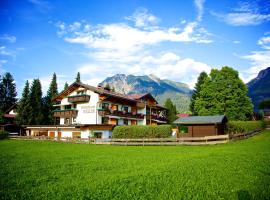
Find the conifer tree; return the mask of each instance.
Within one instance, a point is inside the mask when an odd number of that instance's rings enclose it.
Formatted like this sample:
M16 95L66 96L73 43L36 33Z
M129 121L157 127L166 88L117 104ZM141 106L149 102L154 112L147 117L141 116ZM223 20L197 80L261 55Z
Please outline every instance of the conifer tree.
M168 123L171 124L177 119L177 115L176 117L177 112L176 107L173 103L170 98L168 98L165 103L165 106L163 107L167 108L167 113Z
M56 96L58 95L57 78L55 73L54 73L48 90L47 93L46 97L44 99L43 116L44 114L43 122L44 124L48 124L50 125L54 124L53 110L54 110L52 99Z
M201 85L201 89L199 93L199 97L195 101L194 110L200 115L215 115L224 114L231 120L247 120L251 115L253 110L253 106L250 99L247 95L247 87L239 77L239 75L237 71L229 67L225 66L221 70L213 69L210 74L210 76L206 78L204 83Z
M3 113L13 105L15 104L17 100L16 98L17 94L16 89L16 85L12 76L8 71L7 74L6 72L2 78L1 77L0 84L0 111Z
M18 104L17 111L16 122L20 125L28 125L30 123L29 114L31 112L31 108L30 95L29 84L28 79L25 84L25 86L23 90L22 96Z
M43 123L43 106L42 93L41 84L39 79L34 79L32 83L30 91L30 95L31 109L29 115L29 124L34 125L44 124Z
M69 86L67 82L65 82L64 89L65 91L68 87Z
M196 116L197 115L198 115L194 109L195 100L198 98L199 98L199 92L200 94L202 84L206 81L205 80L208 76L206 72L201 72L197 80L197 82L194 89L191 99L190 106L189 105L190 109L190 112L191 110L192 114Z
M77 82L81 82L80 76L80 72L78 72L75 80Z

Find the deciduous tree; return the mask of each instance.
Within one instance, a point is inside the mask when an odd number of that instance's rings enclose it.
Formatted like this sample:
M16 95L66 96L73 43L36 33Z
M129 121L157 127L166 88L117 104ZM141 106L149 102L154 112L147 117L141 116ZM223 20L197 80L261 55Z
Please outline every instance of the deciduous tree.
M201 86L201 90L199 92L199 97L195 101L194 108L195 112L199 115L206 115L225 114L229 119L234 120L247 120L251 115L253 110L253 106L250 99L247 95L247 87L239 77L239 75L237 71L229 67L225 66L221 70L213 69L210 74L205 80Z

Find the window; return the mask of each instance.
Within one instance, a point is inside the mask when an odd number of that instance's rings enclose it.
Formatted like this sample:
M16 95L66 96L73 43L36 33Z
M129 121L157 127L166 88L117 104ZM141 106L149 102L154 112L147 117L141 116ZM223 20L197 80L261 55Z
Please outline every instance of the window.
M65 104L64 109L71 109L71 105L66 105Z
M128 125L128 119L123 119L123 123L124 125Z
M108 124L109 122L109 118L107 117L102 117L102 124Z
M76 109L77 108L77 104L73 104L73 108Z
M128 112L128 106L123 106L123 109L122 110L126 112Z
M73 121L74 122L76 122L76 118L74 116Z
M72 137L75 138L81 138L81 132L72 132Z
M70 123L70 118L65 118L64 123L65 125L69 125Z
M102 132L94 132L94 137L97 138L102 138Z
M109 106L109 103L102 103L102 109L108 110Z
M86 94L86 90L79 90L81 91L77 91L77 95L81 95Z

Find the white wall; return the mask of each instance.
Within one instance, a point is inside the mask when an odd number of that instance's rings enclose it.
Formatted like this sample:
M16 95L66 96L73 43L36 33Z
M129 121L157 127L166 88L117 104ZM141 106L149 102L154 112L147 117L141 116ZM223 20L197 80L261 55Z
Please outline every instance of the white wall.
M76 109L78 110L78 114L75 120L75 122L72 121L72 123L81 124L94 124L98 123L99 120L95 120L97 119L98 112L97 114L97 103L99 100L99 94L93 92L89 90L87 90L86 94L89 95L90 95L90 101L85 103L76 103L77 105ZM67 97L61 100L61 109L64 109L64 105L70 105L72 104L68 102L68 98ZM76 90L69 94L69 96L77 95L77 91L79 90ZM60 118L60 124L64 124L64 118Z

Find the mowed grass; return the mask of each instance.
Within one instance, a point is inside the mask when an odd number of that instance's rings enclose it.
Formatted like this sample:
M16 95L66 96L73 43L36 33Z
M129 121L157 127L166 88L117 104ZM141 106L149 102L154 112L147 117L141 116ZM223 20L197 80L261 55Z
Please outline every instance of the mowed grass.
M159 146L155 147L115 146L59 143L36 141L18 141L10 140L0 141L0 198L5 199L126 199L246 199L270 199L270 131L266 131L261 134L248 139L227 144L211 146Z

